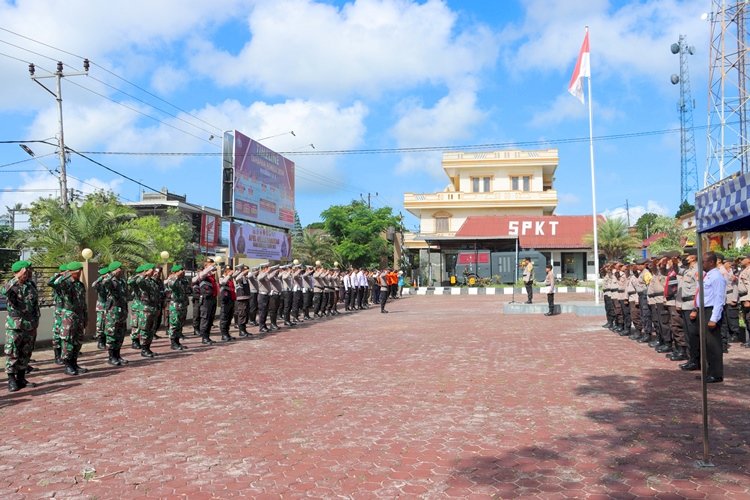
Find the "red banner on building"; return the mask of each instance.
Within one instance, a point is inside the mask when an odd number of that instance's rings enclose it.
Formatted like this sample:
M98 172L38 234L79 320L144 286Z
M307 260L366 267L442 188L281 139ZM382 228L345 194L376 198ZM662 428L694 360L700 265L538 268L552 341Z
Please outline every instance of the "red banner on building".
M220 219L218 216L207 214L202 214L200 246L206 248L214 248L219 244L220 228Z

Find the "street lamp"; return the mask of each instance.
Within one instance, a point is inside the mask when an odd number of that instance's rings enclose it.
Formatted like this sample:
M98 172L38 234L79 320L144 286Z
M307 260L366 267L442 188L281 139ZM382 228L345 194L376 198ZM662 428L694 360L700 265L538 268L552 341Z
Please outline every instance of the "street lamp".
M90 260L93 256L93 251L89 248L84 248L81 253L81 254L85 261L86 261Z
M170 256L169 252L167 251L162 251L160 254L161 259L166 263L168 260Z

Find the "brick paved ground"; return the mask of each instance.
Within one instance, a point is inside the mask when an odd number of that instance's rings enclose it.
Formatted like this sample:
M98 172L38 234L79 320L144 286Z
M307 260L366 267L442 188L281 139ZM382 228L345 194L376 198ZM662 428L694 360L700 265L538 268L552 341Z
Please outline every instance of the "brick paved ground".
M40 370L31 377L40 387L0 396L0 498L75 497L87 498L272 497L505 497L715 498L719 496L749 497L750 351L734 346L727 360L726 383L710 386L712 441L716 469L696 469L693 461L701 456L699 382L654 351L600 329L601 319L569 316L502 316L500 297L408 297L392 304L387 316L372 310L317 322L264 338L202 348L191 335L186 353L171 353L165 340L156 341L159 358L144 361L128 348L129 367L112 369L90 344L80 363L92 369L85 377L66 377L49 360L49 351L34 354ZM94 480L85 481L80 471L89 465L97 470Z

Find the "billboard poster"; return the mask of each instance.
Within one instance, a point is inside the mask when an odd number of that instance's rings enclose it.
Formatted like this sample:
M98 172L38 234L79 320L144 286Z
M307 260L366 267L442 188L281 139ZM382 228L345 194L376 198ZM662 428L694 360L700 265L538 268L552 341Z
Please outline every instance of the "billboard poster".
M294 197L295 163L242 134L234 131L234 180L233 217L270 226L291 229L294 223Z
M218 216L207 214L203 214L202 213L200 246L206 248L214 248L218 245L220 232L220 220Z
M272 260L291 260L291 233L268 228L233 222L230 226L230 258L239 257Z

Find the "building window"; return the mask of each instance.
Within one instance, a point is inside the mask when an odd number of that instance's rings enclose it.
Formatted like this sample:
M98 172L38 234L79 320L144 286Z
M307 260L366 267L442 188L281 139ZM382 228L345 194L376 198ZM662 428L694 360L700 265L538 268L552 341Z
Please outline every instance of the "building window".
M479 192L480 188L480 179L475 177L473 177L471 178L472 182L472 192Z
M449 232L449 217L435 217L435 232L440 233L445 233Z
M511 176L511 189L514 191L530 191L530 184L531 176L524 176L520 177L516 176Z
M489 177L484 177L483 180L483 192L489 192L491 191L490 186L491 178Z

